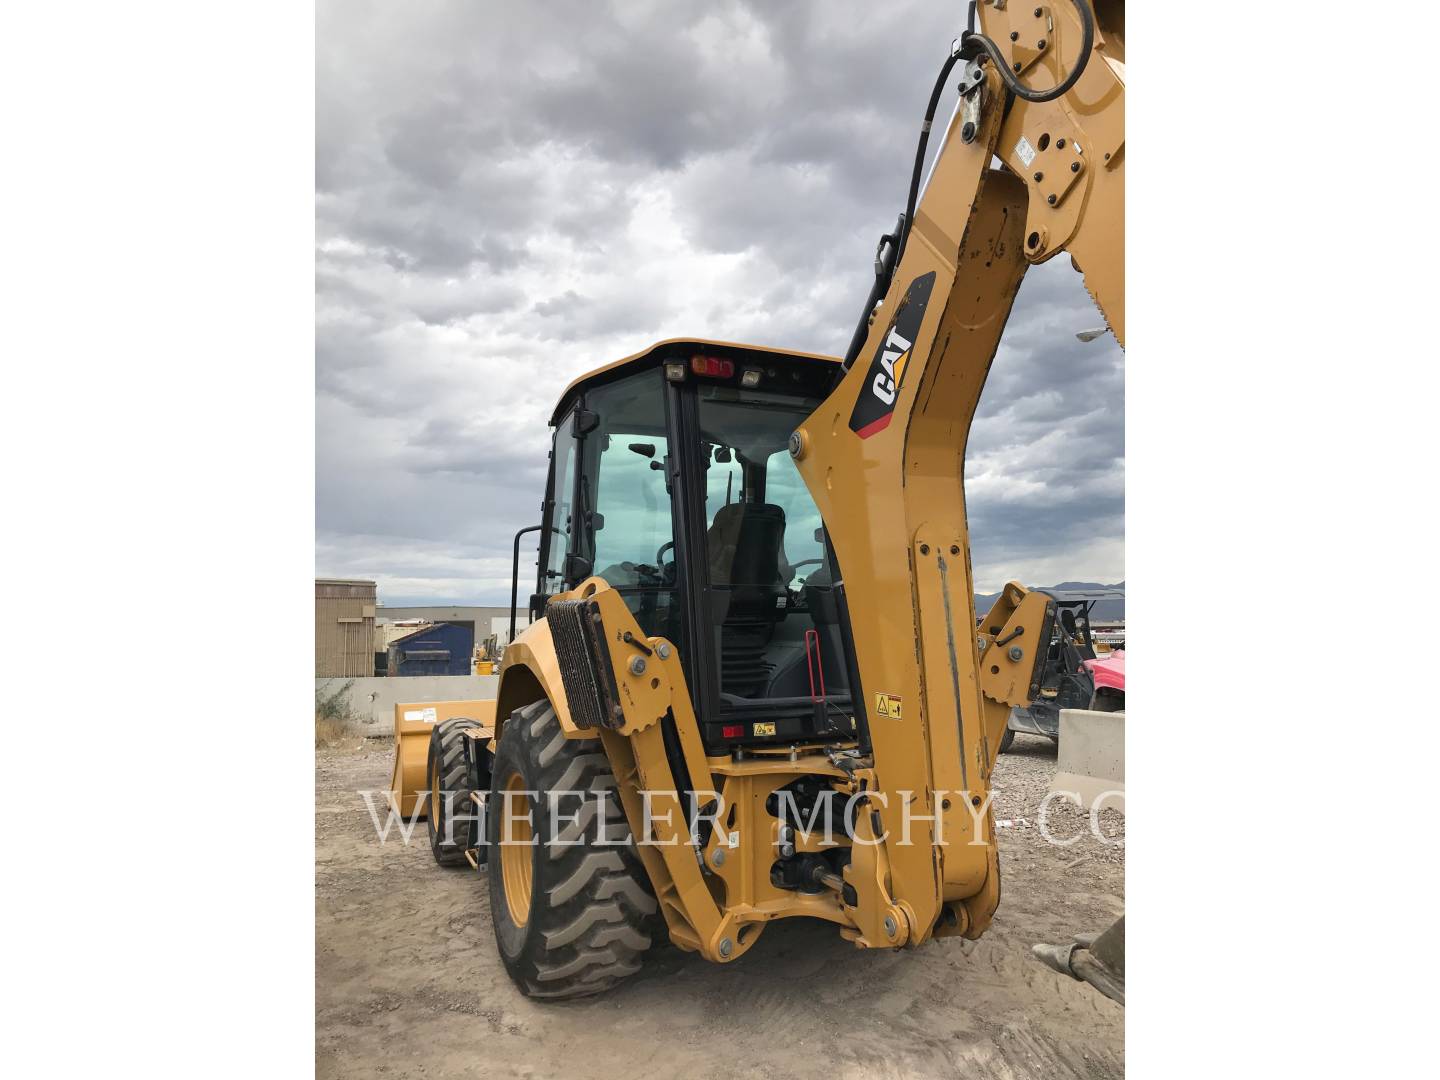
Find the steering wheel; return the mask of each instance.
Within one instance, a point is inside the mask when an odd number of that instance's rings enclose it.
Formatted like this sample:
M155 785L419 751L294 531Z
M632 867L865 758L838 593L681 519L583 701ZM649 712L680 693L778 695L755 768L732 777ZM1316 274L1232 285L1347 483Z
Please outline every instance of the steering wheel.
M663 570L664 564L663 556L666 551L674 548L673 540L662 545L657 552L655 565Z

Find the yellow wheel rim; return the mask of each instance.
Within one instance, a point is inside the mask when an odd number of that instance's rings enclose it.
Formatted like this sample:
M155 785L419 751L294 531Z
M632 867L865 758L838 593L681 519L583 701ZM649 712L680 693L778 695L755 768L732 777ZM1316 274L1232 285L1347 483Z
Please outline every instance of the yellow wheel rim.
M510 776L503 789L500 837L500 860L504 893L510 916L516 926L524 926L527 922L531 902L533 878L533 865L532 854L533 828L529 815L530 807L523 778L516 772Z
M431 778L431 797L428 817L432 827L438 834L440 828L439 811L441 805L440 773L438 761Z

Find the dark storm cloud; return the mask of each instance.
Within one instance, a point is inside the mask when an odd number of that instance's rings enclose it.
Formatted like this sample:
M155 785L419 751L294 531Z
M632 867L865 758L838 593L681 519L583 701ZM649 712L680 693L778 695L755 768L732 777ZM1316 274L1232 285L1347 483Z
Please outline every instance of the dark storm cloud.
M823 4L628 2L390 4L323 1L317 31L317 571L380 578L382 597L497 601L508 593L510 535L535 520L543 492L548 417L561 389L581 372L668 336L712 336L830 353L844 349L868 287L875 240L901 209L923 105L936 69L963 17L963 4L837 0ZM1082 345L1073 334L1102 322L1064 257L1030 272L998 356L968 445L967 478L978 581L1123 577L1123 380L1119 351L1109 337Z

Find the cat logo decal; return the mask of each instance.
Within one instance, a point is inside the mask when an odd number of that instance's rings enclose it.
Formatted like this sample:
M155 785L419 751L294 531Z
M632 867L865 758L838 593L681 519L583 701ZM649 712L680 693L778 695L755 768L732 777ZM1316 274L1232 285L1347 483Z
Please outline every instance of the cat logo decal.
M912 346L917 337L936 277L932 271L915 279L906 292L895 318L877 349L867 372L866 381L853 409L849 426L860 438L865 439L883 430L889 425L897 398L912 357Z

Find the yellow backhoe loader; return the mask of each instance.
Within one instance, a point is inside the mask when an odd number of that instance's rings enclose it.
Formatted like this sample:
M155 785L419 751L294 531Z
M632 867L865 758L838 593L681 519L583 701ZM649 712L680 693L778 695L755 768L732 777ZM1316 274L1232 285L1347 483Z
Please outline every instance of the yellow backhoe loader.
M946 57L926 112L904 215L877 248L875 284L845 358L697 339L669 339L581 378L560 394L542 521L532 622L504 651L496 702L398 723L394 797L428 816L437 861L485 871L499 952L518 988L531 997L566 998L604 991L635 971L657 936L720 964L738 960L772 920L802 915L829 921L860 948L918 946L937 936L980 937L1000 902L1000 877L988 782L1010 711L1033 698L1055 615L1048 597L1011 583L976 628L962 475L969 424L1027 266L1067 254L1123 345L1124 103L1123 3L985 1ZM953 78L959 94L927 178L922 175L932 121Z

